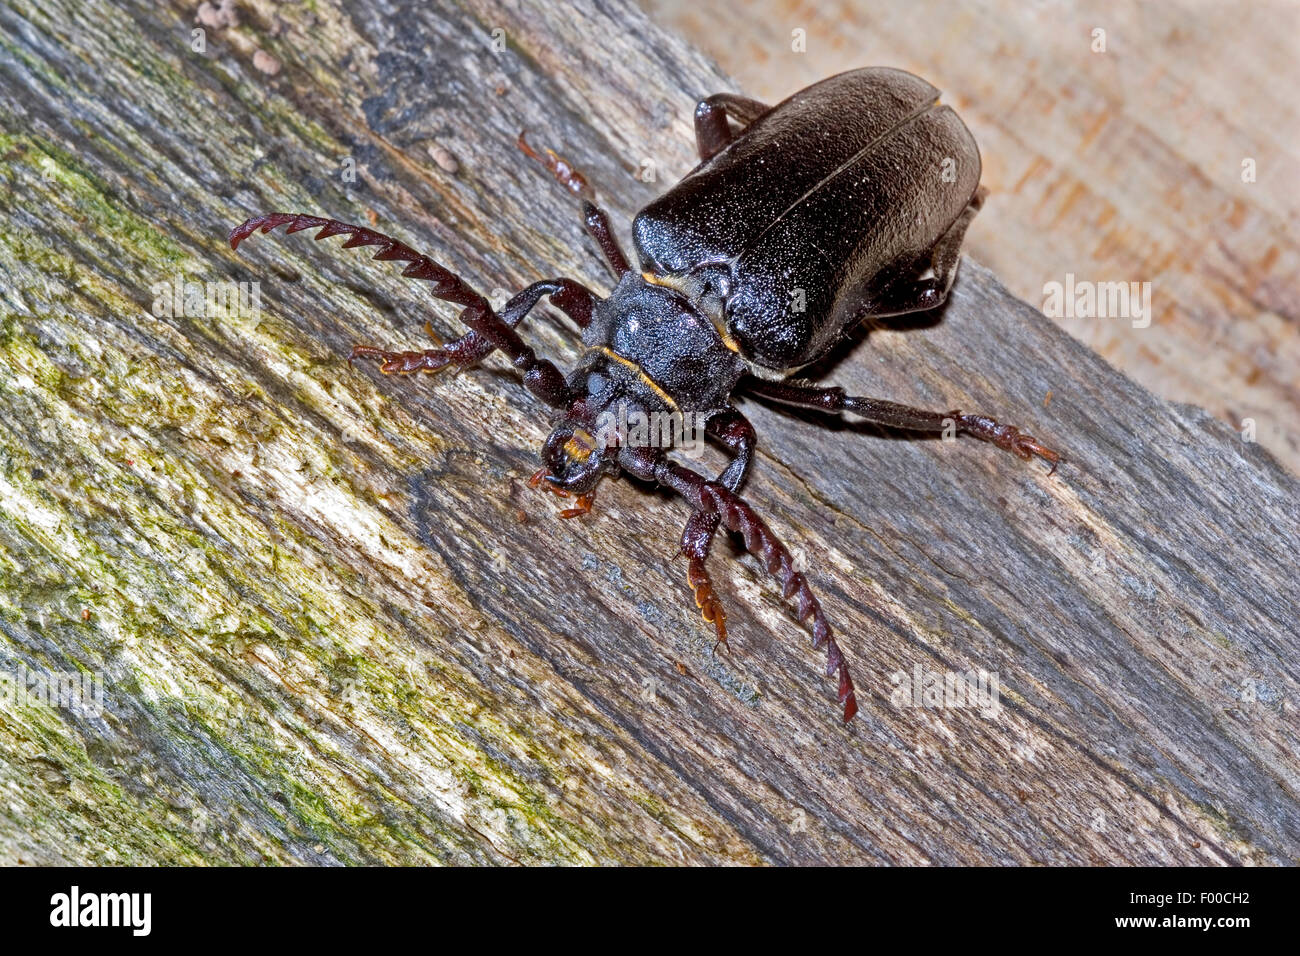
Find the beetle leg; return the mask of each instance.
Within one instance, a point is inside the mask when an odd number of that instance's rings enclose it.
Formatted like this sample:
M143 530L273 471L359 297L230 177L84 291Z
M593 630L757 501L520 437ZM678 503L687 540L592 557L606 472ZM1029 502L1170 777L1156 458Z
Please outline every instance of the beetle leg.
M789 405L833 412L849 411L873 424L896 429L930 432L941 432L951 429L991 443L1028 461L1037 456L1051 463L1049 474L1053 474L1063 457L1013 426L1005 425L985 416L963 414L957 410L942 412L929 411L880 399L848 396L843 388L806 386L751 378L745 380L744 388L747 393Z
M723 527L742 536L746 547L781 584L783 597L797 600L797 618L801 621L810 620L814 648L827 647L827 676L838 673L838 700L843 706L843 721L850 721L857 711L857 703L848 665L834 638L829 624L819 602L801 573L795 570L792 555L746 501L719 482L706 479L703 475L644 449L637 449L621 461L632 474L671 489L688 501L696 510L717 514Z
M718 644L726 645L726 613L716 595L705 564L721 518L716 512L697 510L688 521L681 540L679 554L688 557L687 577L704 620L715 625ZM757 436L748 420L736 409L728 409L708 419L707 431L736 454L716 480L733 492L738 492L746 479L752 465Z
M588 233L597 243L616 278L620 278L630 270L630 266L610 227L606 213L594 203L594 192L583 175L568 161L549 148L545 148L545 155L541 155L528 144L524 133L520 132L516 145L530 158L542 164L564 186L583 198L582 207L585 227Z
M541 155L530 146L526 139L526 132L521 131L517 139L517 147L530 158L542 164L555 178L560 183L577 195L589 198L594 194L585 178L573 164L550 149L544 147L545 155Z
M887 286L873 296L869 316L882 317L929 310L943 304L955 279L960 261L960 252L965 233L974 217L982 206L987 190L980 186L966 208L933 247L928 260L919 260L910 274L905 270L903 277ZM929 277L920 279L913 277L926 272L932 273Z
M737 121L742 129L771 108L766 104L730 93L719 93L698 102L695 108L694 117L697 146L701 160L707 161L727 146L735 137L730 126L729 118Z
M259 229L265 234L283 224L289 233L317 227L316 240L338 235L348 235L343 247L378 246L373 259L406 262L403 276L434 282L432 293L438 298L462 306L461 320L492 349L500 349L522 374L525 386L535 395L551 406L566 407L575 399L563 375L551 362L537 357L534 351L523 342L513 327L496 314L487 299L446 268L395 239L366 228L337 221L303 214L272 213L250 219L231 231L229 238L232 249L237 249L242 241ZM363 352L360 357L374 354Z
M960 252L965 233L976 214L980 211L988 192L985 187L979 186L967 206L936 244L932 253L932 266L937 282L941 284L945 296L950 289L955 278L960 259Z
M453 343L422 351L386 351L373 346L356 345L349 357L349 362L361 357L380 360L382 373L407 374L418 371L435 372L449 365L465 367L477 364L496 349L489 339L471 330ZM550 303L565 312L579 328L586 328L590 321L598 298L592 291L573 280L562 278L535 283L523 290L506 303L500 314L501 321L516 329L528 313L544 295L550 295Z

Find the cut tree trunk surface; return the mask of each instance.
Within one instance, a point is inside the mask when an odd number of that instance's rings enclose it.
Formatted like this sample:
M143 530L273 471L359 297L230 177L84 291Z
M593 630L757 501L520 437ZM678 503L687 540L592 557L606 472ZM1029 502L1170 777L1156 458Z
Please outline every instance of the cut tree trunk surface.
M1055 475L976 441L917 440L746 402L762 446L746 495L803 561L856 672L862 713L846 727L807 634L756 562L720 540L711 567L730 615L731 651L717 654L673 555L687 507L627 480L603 483L589 517L559 521L554 498L527 487L549 419L498 356L463 374L402 381L344 361L352 343L417 347L426 318L443 339L459 334L456 312L362 251L277 232L230 252L226 231L258 211L297 210L371 224L438 258L489 294L560 274L609 288L572 198L514 147L521 128L581 166L625 233L633 212L692 166L691 106L731 83L625 1L517 8L491 3L240 4L239 25L207 26L205 52L192 52L193 5L18 3L0 4L0 179L5 227L0 235L0 660L10 684L72 671L103 677L103 702L56 706L13 693L0 710L0 855L6 862L771 863L1285 863L1297 860L1297 478L1205 412L1156 400L967 261L944 314L861 336L822 377L856 393L993 415L1020 425L1070 458ZM161 307L174 280L260 282L260 310L222 318ZM903 694L915 675L996 674L1000 707L941 706ZM579 354L572 331L539 315L525 337L565 367Z

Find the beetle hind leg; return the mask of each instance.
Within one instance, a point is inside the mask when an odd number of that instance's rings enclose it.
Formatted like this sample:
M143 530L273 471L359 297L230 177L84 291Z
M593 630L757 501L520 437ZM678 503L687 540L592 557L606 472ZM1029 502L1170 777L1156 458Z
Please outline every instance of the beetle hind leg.
M952 411L931 411L876 398L848 395L843 388L836 386L823 387L784 382L773 382L755 378L745 380L744 389L749 394L769 399L785 405L814 409L830 413L850 412L875 425L903 430L936 433L949 431L967 434L1009 452L1026 461L1038 456L1051 465L1050 474L1054 473L1064 457L1013 426L1004 424L986 416Z
M380 371L384 374L411 374L417 372L437 372L450 365L458 366L471 364L476 359L466 354L469 334L451 345L443 345L433 332L431 324L426 322L425 333L438 344L435 349L420 350L390 351L367 345L355 345L347 358L350 365L358 359L372 359L380 362Z
M966 208L934 246L928 258L919 259L911 270L905 270L902 276L873 296L869 315L880 317L930 310L944 304L955 279L960 261L960 252L965 233L971 222L982 206L987 190L980 186Z

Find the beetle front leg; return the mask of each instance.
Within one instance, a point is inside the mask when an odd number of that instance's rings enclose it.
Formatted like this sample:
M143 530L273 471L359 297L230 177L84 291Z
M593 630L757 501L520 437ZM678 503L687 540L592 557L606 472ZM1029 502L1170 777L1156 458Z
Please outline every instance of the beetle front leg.
M486 337L471 330L454 343L420 351L387 351L372 346L358 345L353 348L349 361L359 358L379 359L382 373L407 374L420 371L435 372L448 366L467 367L482 361L496 349ZM544 295L550 295L550 303L569 316L580 329L585 329L591 320L598 297L590 290L573 280L560 278L534 283L509 300L500 313L500 319L512 328L517 328L525 317Z
M530 158L540 163L564 186L583 199L582 206L585 226L589 235L595 240L616 278L620 278L630 270L630 266L610 227L606 213L594 201L594 191L585 178L573 164L550 149L544 147L545 155L538 153L527 141L525 133L520 132L516 146Z
M957 410L946 412L929 411L876 398L848 396L843 388L804 386L753 378L745 380L744 388L747 393L792 406L808 408L834 413L848 411L873 424L898 429L929 432L941 432L950 428L995 445L1027 461L1037 456L1051 463L1049 474L1054 473L1063 456L1044 446L1031 436L1021 433L1015 426L1005 425L985 416L963 414Z
M705 564L721 518L714 512L696 510L688 521L682 537L679 553L688 559L687 577L704 620L715 625L718 644L727 644L726 613L716 595ZM729 409L710 418L706 426L708 432L735 454L716 481L733 492L738 492L745 481L752 466L757 437L751 423L737 410Z
M731 143L735 137L728 119L734 119L743 129L772 107L761 102L729 93L719 93L698 102L695 108L694 120L698 151L702 161L707 161Z

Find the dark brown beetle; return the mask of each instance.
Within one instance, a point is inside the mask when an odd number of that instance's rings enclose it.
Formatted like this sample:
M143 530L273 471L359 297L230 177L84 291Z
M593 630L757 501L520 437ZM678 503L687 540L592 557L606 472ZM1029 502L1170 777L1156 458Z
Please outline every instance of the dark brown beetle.
M386 374L472 365L499 348L519 370L528 389L559 412L535 479L579 501L566 517L586 512L600 477L622 471L676 491L694 508L680 544L697 604L725 642L725 617L704 564L719 524L738 534L797 604L799 620L810 620L815 647L827 646L827 675L837 672L845 722L858 710L850 673L820 605L785 547L738 493L752 465L757 435L728 399L736 392L832 413L848 411L880 426L929 432L962 431L1030 460L1036 454L1056 465L1060 456L1014 428L981 416L929 411L781 380L824 355L848 329L865 319L931 309L943 303L957 271L962 237L982 201L979 151L969 131L930 84L899 69L862 69L830 77L772 107L730 94L714 95L696 105L695 126L701 163L674 188L637 214L632 229L641 270L632 270L599 207L584 200L585 223L618 280L607 299L570 279L540 281L514 296L497 314L485 298L439 264L370 229L306 215L275 213L248 220L230 233L232 248L256 230L320 228L315 238L346 234L345 247L378 245L377 259L407 262L404 276L432 281L434 295L463 307L461 318L471 331L449 346L398 353L358 345L351 356L379 359ZM734 455L714 481L668 457L666 443L609 423L656 416L693 420ZM544 295L581 327L585 355L568 377L522 342L515 328ZM579 194L589 193L580 175L553 153L539 158L520 136L520 146Z

